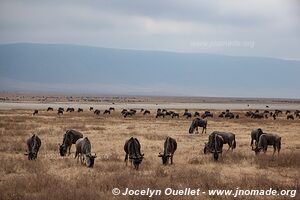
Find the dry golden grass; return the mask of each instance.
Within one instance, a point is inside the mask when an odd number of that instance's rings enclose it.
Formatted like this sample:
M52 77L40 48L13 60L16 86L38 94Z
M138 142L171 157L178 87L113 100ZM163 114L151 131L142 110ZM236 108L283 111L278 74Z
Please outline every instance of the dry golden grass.
M109 115L95 117L92 112L86 111L82 113L67 113L62 116L57 116L55 112L39 111L38 115L32 117L32 110L11 110L0 112L0 199L53 199L57 200L78 199L147 199L149 197L113 196L111 190L116 187L123 189L127 187L133 189L163 189L170 187L177 189L189 187L203 190L214 189L234 189L238 187L244 189L299 189L300 145L300 120L288 121L283 116L275 121L270 119L256 120L245 118L241 110L236 112L240 112L241 119L230 120L214 118L208 121L208 134L188 135L188 130L191 120L166 118L156 120L153 109L150 116L143 116L139 111L135 117L123 119L118 110ZM97 153L94 169L89 169L80 165L74 158L75 146L71 148L72 154L67 157L59 157L58 146L62 141L62 136L67 129L75 129L88 136L92 144L92 153ZM203 145L211 131L229 131L236 134L237 148L232 152L224 152L220 160L216 162L212 159L212 155L203 155ZM279 156L272 157L273 150L270 146L267 154L256 156L250 147L250 133L252 129L260 126L264 131L277 133L282 136L282 149ZM145 157L138 172L134 170L129 166L125 167L123 146L125 141L131 136L138 137ZM167 135L177 139L178 148L174 156L174 166L162 166L158 153L163 150L163 143ZM24 155L26 148L25 141L35 132L42 140L42 146L36 161L28 161ZM290 197L249 197L243 196L235 199L290 199ZM191 196L181 197L159 196L152 199L195 199ZM231 197L217 197L201 196L201 199L231 199ZM183 114L183 109L177 111Z

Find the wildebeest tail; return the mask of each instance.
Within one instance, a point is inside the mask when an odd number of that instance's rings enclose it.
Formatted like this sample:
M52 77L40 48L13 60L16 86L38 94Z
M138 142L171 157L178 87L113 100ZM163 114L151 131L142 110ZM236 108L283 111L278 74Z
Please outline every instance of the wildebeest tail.
M234 150L236 147L236 143L235 136L234 134L233 145Z

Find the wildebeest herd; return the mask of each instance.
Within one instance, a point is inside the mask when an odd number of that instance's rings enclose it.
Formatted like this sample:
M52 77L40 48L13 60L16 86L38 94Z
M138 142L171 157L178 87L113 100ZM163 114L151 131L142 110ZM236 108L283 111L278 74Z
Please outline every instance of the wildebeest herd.
M91 142L88 137L84 137L83 134L75 130L67 130L63 136L63 140L58 149L58 153L62 156L70 155L72 151L70 151L72 144L75 144L76 149L75 158L88 167L93 167L96 158L96 154L92 154L92 147ZM214 160L218 160L223 151L223 145L228 144L228 150L233 151L237 146L235 134L230 132L214 131L208 136L208 140L204 145L204 154L211 153L213 156ZM263 132L262 128L256 128L251 131L250 138L251 139L250 146L256 155L261 151L266 152L269 145L274 147L273 157L276 151L279 153L281 148L281 137L277 134ZM141 151L141 144L137 138L131 137L124 143L125 158L126 166L128 159L137 171L143 160L144 155ZM196 117L192 121L188 130L189 134L198 133L198 127L202 127L202 134L207 132L208 121L204 118L213 117L213 112L205 111L201 116L199 112L195 112L194 115L186 109L182 115L188 119L193 116ZM165 165L169 163L173 165L173 158L174 154L177 149L177 142L175 138L167 137L165 140L163 148L163 153L159 153L158 156L162 159L162 163ZM37 158L38 153L42 143L40 138L35 134L27 140L27 155L29 160L33 160ZM157 109L156 118L169 116L173 118L175 117L179 118L180 114L173 111L168 111L165 109ZM249 111L245 115L246 117L255 118L265 117L268 112L264 111L262 114L258 111L253 112ZM138 110L132 109L124 109L120 112L124 118L130 117L136 114ZM233 118L238 119L239 115L233 113L227 110L219 115L219 117L233 119ZM100 110L90 107L89 111L94 111L94 115L100 115ZM109 114L116 110L112 107L103 112L103 114ZM275 110L274 114L269 112L269 116L278 116L282 111ZM150 111L146 109L142 109L139 111L145 115L150 114ZM64 108L58 108L58 114L63 114ZM75 108L67 108L66 112L74 112ZM291 116L296 116L300 114L298 110ZM288 111L286 113L288 119L292 112ZM53 108L49 107L46 111L53 111ZM78 108L77 112L83 112L83 109ZM38 114L38 110L34 110L34 115Z

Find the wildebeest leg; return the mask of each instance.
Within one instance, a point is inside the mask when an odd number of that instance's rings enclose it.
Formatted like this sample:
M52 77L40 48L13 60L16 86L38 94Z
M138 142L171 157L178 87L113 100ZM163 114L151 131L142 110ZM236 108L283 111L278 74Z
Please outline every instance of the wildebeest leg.
M276 144L274 144L273 147L274 148L273 155L272 155L273 157L276 151Z
M126 167L128 163L127 164L128 158L128 154L126 153L125 157L124 162L126 162Z
M198 129L198 127L196 127L196 134L199 134Z
M81 153L80 158L81 164L83 164L83 155Z
M71 144L69 147L69 154L68 155L72 154L70 152L71 146Z
M171 160L171 166L173 163L173 156L172 154L170 158Z

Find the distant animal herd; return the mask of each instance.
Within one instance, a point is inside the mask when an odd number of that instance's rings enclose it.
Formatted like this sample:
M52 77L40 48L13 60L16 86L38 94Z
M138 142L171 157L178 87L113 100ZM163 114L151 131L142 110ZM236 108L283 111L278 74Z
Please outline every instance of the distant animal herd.
M72 144L75 144L76 149L75 158L88 167L93 167L95 162L96 154L92 155L91 150L91 143L88 137L83 137L83 134L75 130L67 130L63 137L62 143L59 147L59 154L62 156L71 155L70 151ZM219 159L219 155L222 154L224 144L228 144L229 147L227 151L231 149L232 152L236 147L235 133L214 131L208 136L208 140L204 145L203 154L211 153L216 161ZM265 154L267 150L268 146L273 146L273 157L276 151L279 153L281 148L281 138L278 134L272 133L266 133L260 128L256 128L250 133L251 141L250 146L257 156L262 150ZM126 166L129 159L134 169L138 170L144 156L141 152L141 144L137 138L131 137L124 143L125 158ZM191 113L186 108L182 116L188 119L194 117L188 130L189 134L198 133L198 127L202 127L202 134L206 132L208 123L206 118L215 116L209 111L205 111L201 116L199 112ZM164 152L157 155L162 159L162 163L165 165L169 163L173 165L173 157L177 147L176 139L167 136L164 143ZM37 158L38 153L42 143L40 138L34 133L27 141L27 152L24 154L27 155L29 160L33 160ZM259 119L271 117L275 120L278 115L284 112L276 109L274 112L266 110L263 113L257 110L253 112L251 111L246 112L245 116L250 118ZM173 111L169 111L165 109L157 109L156 118L164 118L168 116L172 118L179 118L180 114ZM226 110L225 112L221 112L218 117L220 118L239 119L239 115ZM300 110L295 110L293 114L289 109L285 113L287 120L293 120L296 118L300 118ZM120 114L125 118L135 116L138 110L133 109L123 109ZM101 111L90 106L89 111L94 111L94 115L100 115ZM104 111L102 115L110 114L115 110L112 106L110 108ZM151 113L148 109L141 109L140 111L143 115L147 115ZM57 111L58 116L64 114L64 108L59 107ZM67 108L65 112L75 112L75 108ZM78 108L76 112L83 112L83 108ZM47 111L54 111L54 108L48 107ZM33 115L38 114L38 110L34 110Z

